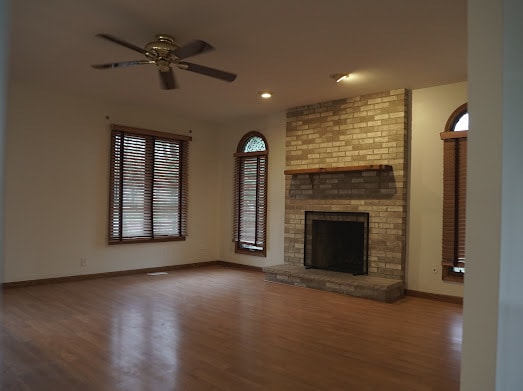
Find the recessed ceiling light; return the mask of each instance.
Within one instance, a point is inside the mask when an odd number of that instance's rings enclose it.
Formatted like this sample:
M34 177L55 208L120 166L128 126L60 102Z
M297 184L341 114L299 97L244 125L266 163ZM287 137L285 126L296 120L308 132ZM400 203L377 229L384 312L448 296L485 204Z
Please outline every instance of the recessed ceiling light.
M269 91L260 91L259 93L260 97L264 99L268 99L272 97L273 93Z
M340 73L335 73L337 74L333 74L329 76L336 81L338 83L342 81L344 81L348 79L350 75L351 74L345 73L346 74Z

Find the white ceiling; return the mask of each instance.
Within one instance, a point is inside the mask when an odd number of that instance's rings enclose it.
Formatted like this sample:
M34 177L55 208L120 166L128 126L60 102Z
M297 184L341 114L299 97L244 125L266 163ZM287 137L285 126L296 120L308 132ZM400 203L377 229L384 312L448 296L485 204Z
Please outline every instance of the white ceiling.
M224 121L235 117L257 115L283 110L297 106L398 88L420 88L466 80L466 31L466 0L262 0L11 0L11 76L13 80L109 101L144 105L170 110L173 114L213 121ZM198 38L215 46L215 51L192 57L189 61L239 74L235 82L229 83L186 71L174 69L180 89L167 91L160 89L157 71L152 64L127 68L100 70L91 69L90 64L142 59L140 54L96 37L96 33L107 33L141 46L152 40L157 32L173 35L181 45ZM353 76L347 83L336 84L328 75L339 72L351 72ZM261 101L256 93L264 88L275 92L271 101Z

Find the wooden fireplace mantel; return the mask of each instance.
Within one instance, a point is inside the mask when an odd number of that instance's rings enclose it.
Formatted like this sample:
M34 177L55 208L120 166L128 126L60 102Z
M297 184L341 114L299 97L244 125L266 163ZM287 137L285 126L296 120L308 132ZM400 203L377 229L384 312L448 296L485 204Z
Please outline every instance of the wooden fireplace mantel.
M392 165L378 164L376 165L361 165L338 167L320 167L316 168L294 169L290 169L284 170L284 174L287 175L313 174L325 173L340 172L365 171L369 171L392 170Z

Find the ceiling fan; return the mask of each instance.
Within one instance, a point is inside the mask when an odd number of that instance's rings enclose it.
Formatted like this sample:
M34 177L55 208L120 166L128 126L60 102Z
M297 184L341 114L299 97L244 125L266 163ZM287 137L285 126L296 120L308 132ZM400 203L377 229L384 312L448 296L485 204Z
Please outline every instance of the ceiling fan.
M144 55L146 60L139 60L111 63L91 65L96 69L106 69L148 64L154 64L158 68L162 88L168 90L177 88L177 84L171 66L175 66L180 69L189 71L212 77L229 82L235 81L237 75L232 73L181 60L209 51L215 48L206 42L199 40L195 40L180 47L172 36L164 34L160 34L156 35L155 40L146 44L144 48L107 34L97 34L97 36L104 39L128 48Z

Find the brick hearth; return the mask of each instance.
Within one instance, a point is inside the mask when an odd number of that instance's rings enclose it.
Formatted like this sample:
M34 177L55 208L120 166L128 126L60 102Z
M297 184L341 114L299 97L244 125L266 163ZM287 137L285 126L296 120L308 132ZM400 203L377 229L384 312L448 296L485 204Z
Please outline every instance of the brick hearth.
M334 292L386 302L392 302L404 296L404 285L402 281L384 278L360 275L356 276L346 273L341 273L324 270L314 269L306 269L302 266L286 265L279 265L264 268L265 278L268 281Z

